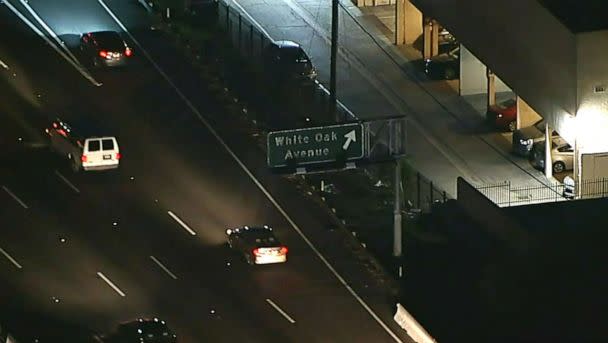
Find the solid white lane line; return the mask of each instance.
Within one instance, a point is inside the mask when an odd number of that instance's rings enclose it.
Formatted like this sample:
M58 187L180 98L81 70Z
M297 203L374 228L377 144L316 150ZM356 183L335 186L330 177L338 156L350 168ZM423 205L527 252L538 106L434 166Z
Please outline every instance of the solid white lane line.
M113 289L121 296L124 297L127 295L117 286L108 278L102 273L101 272L97 272L97 275Z
M73 60L76 63L80 65L78 60L71 52L62 40L60 40L56 33L45 23L29 4L27 0L20 0L22 4L34 18L49 34L64 50Z
M294 324L295 322L295 320L293 319L284 311L276 304L270 299L266 299L267 304L268 303L277 311L286 319L291 323Z
M162 269L171 277L176 280L178 279L176 275L173 273L165 266L155 257L151 255L150 258L151 259Z
M13 264L19 269L22 269L22 266L11 256L4 250L1 247L0 249L0 253L3 255Z
M73 190L77 193L80 193L80 190L65 177L59 172L60 171L55 170L55 174L63 181Z
M307 237L293 220L279 204L269 192L257 179L252 173L238 157L192 103L177 87L143 47L112 12L102 0L97 0L115 21L125 32L159 73L167 82L181 99L206 127L227 152L267 198L290 224L293 228L315 254L337 279L378 324L397 342L402 342L400 338L387 326L363 299L359 296L339 273L334 268Z
M0 61L0 66L7 70L10 70L9 66L1 60Z
M9 189L7 187L3 185L2 187L6 193L8 193L16 202L20 204L23 208L28 209L28 206L18 197Z
M83 67L76 63L69 57L58 47L50 41L48 37L42 32L31 22L7 0L3 0L0 4L4 3L7 7L25 23L52 48L58 53L80 73L84 77L91 82L94 86L101 86L102 84L94 79L91 75L86 72Z
M171 211L167 211L168 215L170 216L177 222L187 231L192 235L196 235L196 232L192 230L189 226L176 215Z

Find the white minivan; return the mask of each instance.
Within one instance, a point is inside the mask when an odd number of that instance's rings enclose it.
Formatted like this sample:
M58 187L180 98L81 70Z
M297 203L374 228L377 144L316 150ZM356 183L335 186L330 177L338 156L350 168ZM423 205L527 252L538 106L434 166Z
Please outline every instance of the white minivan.
M114 136L79 135L64 121L57 119L44 131L48 134L50 141L49 146L52 151L70 160L73 171L105 170L118 168L121 156L117 140Z

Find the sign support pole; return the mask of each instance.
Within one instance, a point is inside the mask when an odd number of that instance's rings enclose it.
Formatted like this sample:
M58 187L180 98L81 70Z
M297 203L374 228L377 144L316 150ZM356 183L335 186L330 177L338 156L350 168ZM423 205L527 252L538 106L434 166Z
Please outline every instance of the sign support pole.
M330 70L330 105L332 113L335 113L337 123L342 119L338 117L336 109L337 100L336 89L336 71L337 59L338 37L338 18L339 0L332 0L331 43Z
M401 199L401 184L402 180L401 173L401 166L398 159L395 161L394 200L394 221L393 244L393 257L402 257L402 222Z

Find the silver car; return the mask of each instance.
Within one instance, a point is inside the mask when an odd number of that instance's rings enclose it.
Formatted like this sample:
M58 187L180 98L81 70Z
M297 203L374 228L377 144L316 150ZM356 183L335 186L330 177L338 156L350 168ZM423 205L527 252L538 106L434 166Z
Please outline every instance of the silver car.
M552 167L554 173L559 173L573 169L574 163L574 149L566 142L561 138L557 138L553 140L553 147L551 151ZM534 145L532 156L532 163L535 168L541 169L545 169L545 142L543 141Z
M512 137L512 149L513 153L521 156L526 157L530 156L534 144L539 142L543 142L545 139L544 135L545 125L545 120L541 120L530 126L515 130ZM552 131L551 136L554 138L559 136L556 131Z

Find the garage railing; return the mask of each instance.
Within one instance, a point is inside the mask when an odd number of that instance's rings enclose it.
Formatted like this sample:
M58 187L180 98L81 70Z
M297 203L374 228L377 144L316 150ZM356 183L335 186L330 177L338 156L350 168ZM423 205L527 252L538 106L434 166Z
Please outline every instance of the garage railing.
M608 177L594 180L587 180L577 183L575 182L573 186L564 185L563 183L558 183L551 185L529 186L519 186L515 187L508 181L496 184L477 186L476 189L489 199L499 206L504 207L516 206L540 203L597 198L603 198L608 197Z

